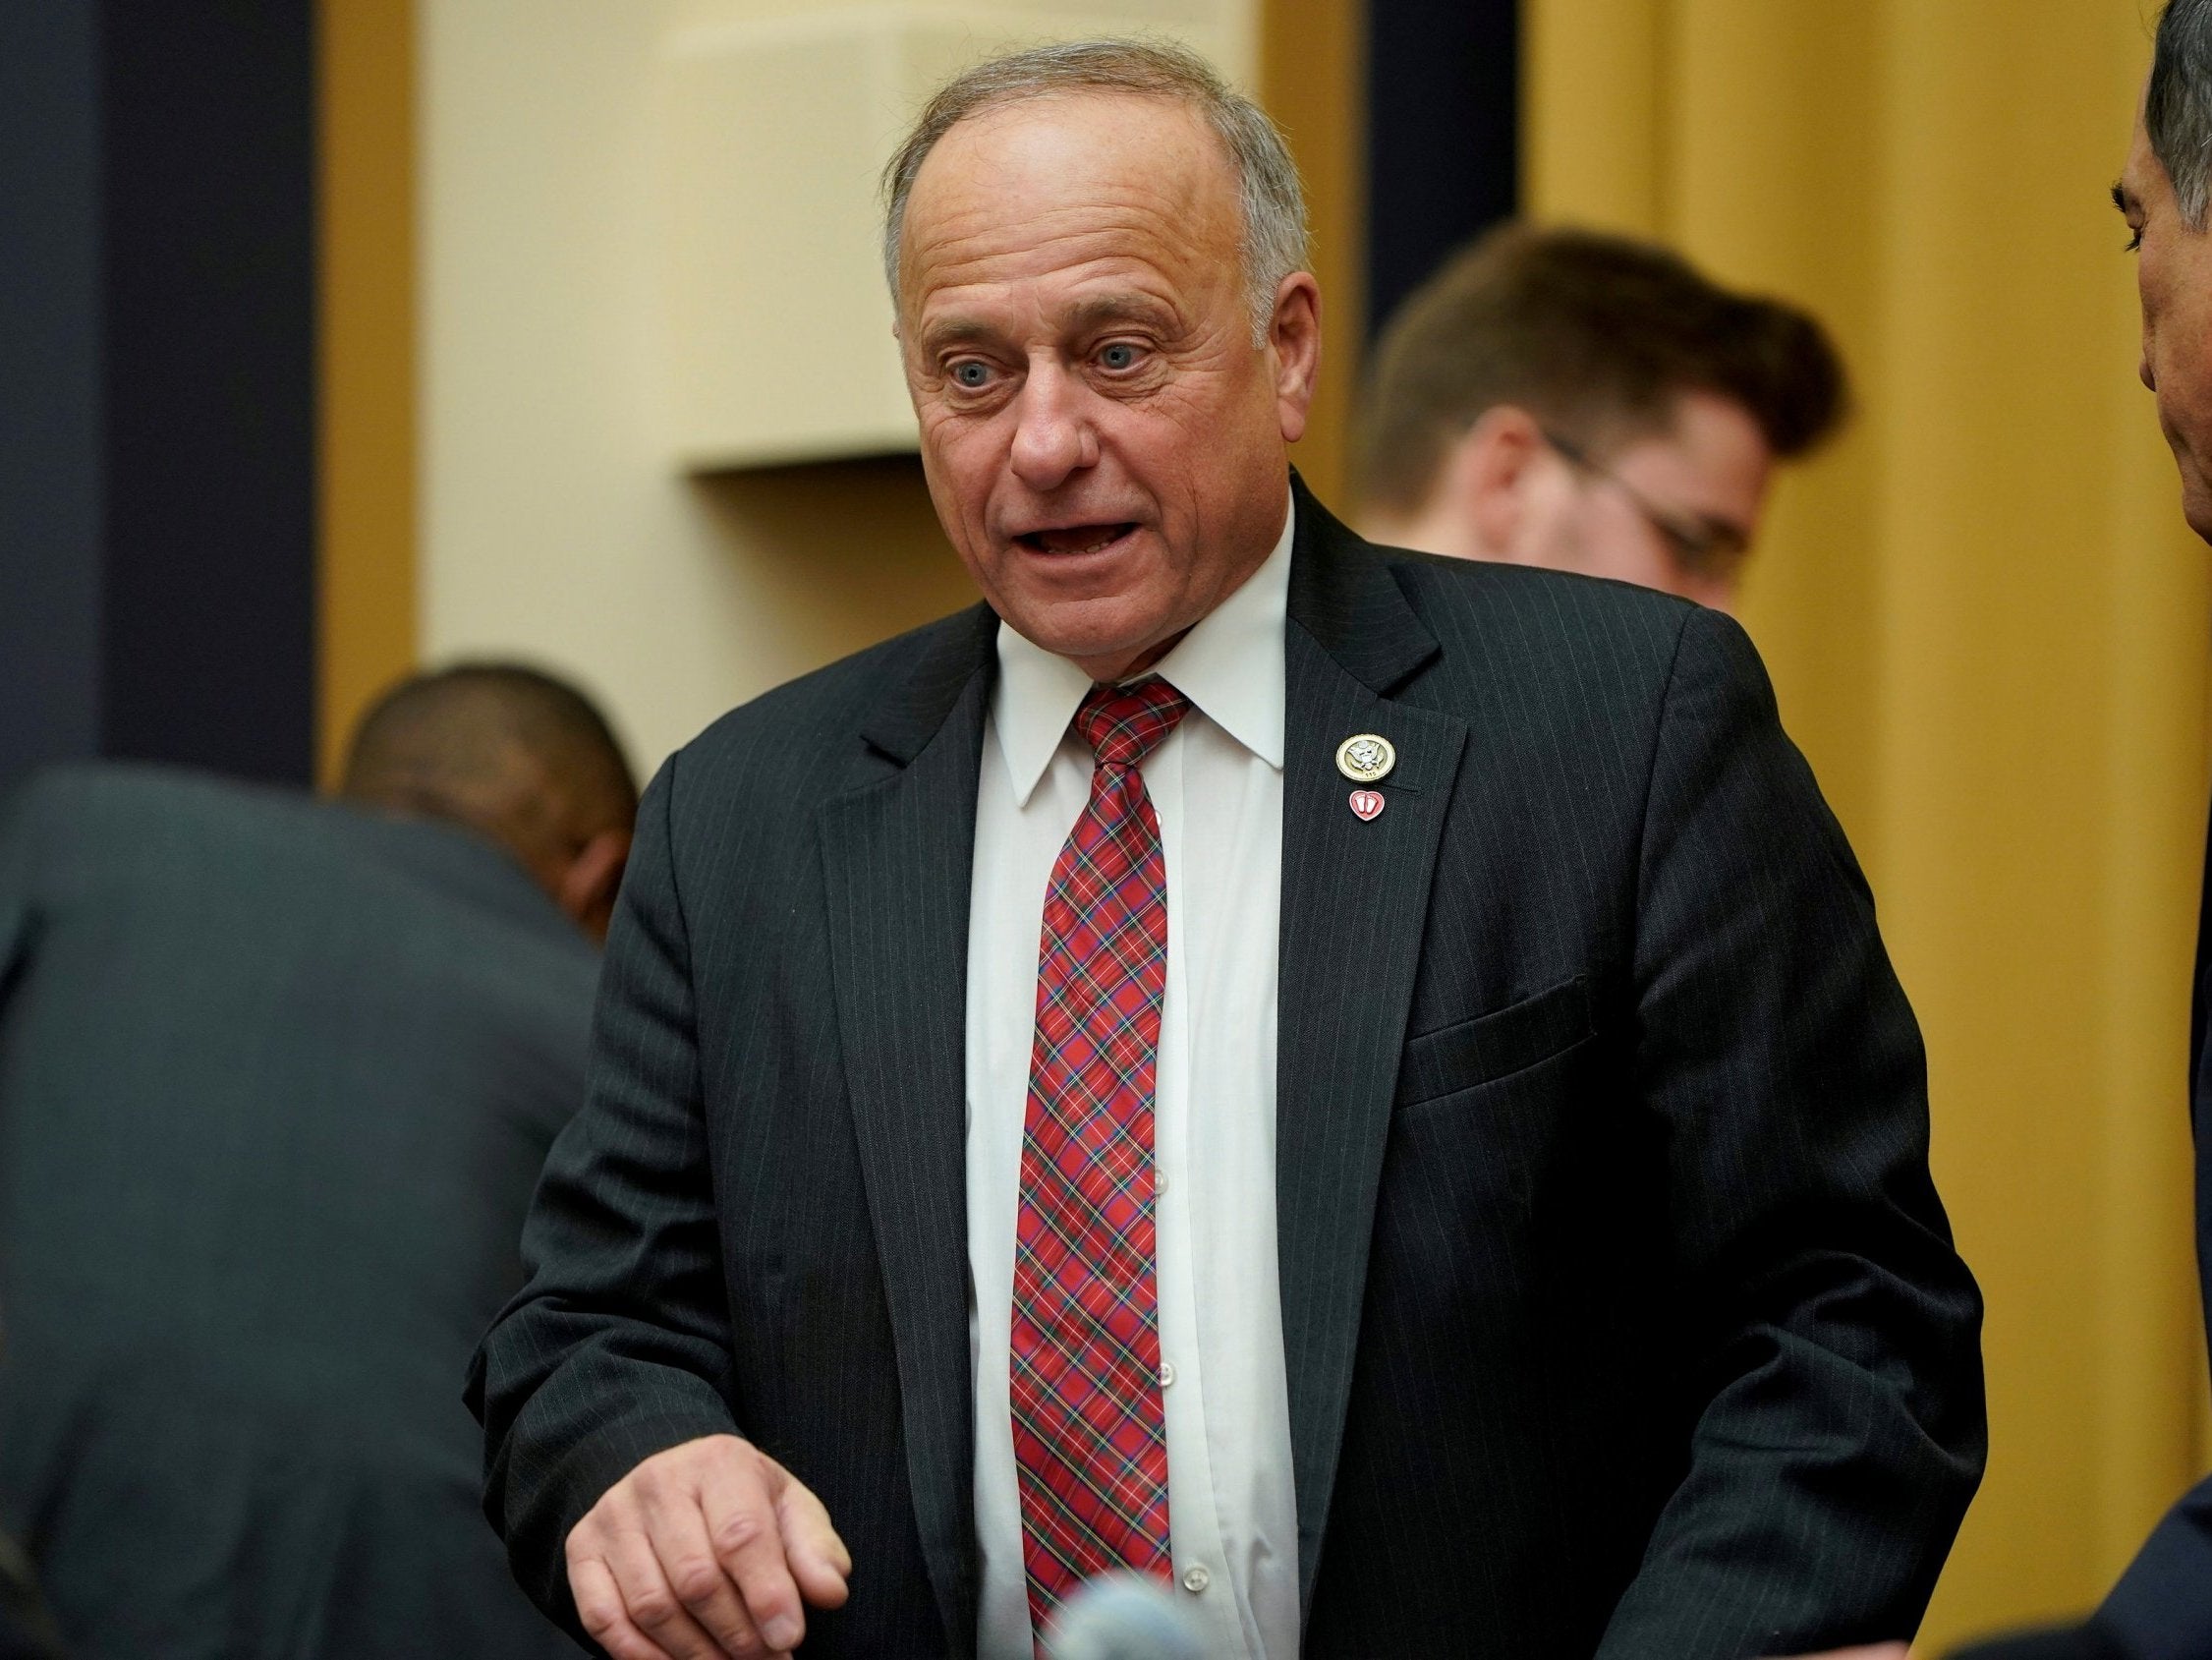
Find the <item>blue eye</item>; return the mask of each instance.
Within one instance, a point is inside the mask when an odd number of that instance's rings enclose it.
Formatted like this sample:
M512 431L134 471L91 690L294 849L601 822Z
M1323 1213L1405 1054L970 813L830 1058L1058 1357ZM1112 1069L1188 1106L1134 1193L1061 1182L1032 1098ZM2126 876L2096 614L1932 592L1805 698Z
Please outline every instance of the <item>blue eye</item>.
M1135 345L1125 342L1117 342L1106 345L1099 355L1102 365L1109 370L1118 371L1135 367L1139 357L1139 350Z
M979 389L988 383L990 372L988 366L976 360L969 360L956 365L952 371L952 378L964 389Z

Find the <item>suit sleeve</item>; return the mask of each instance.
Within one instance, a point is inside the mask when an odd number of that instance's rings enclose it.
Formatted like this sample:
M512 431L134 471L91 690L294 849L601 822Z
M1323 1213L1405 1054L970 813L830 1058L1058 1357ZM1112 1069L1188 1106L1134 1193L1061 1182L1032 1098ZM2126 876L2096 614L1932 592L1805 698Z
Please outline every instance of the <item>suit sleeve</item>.
M2202 1653L2212 1635L2212 1477L2186 1492L2159 1523L2095 1614L2089 1626L2111 1651L2131 1660L2183 1660ZM2195 1216L2200 1284L2209 1326L2212 1330L2212 1091L2205 1080L2208 1000L2212 979L2212 832L2208 832L2206 881L2202 894L2192 1005L2189 1081L2196 1176Z
M2188 1491L2162 1519L2092 1618L2091 1627L2113 1652L2134 1660L2184 1660L2203 1654L2207 1636L2212 1634L2212 1477Z
M518 1578L543 1611L577 1634L564 1556L566 1534L606 1490L647 1457L699 1436L735 1431L725 1390L730 1345L705 1136L687 936L670 841L677 761L672 760L645 792L632 858L609 936L595 1017L591 1086L586 1106L555 1141L526 1223L523 1243L529 1282L489 1330L471 1369L467 1398L486 1433L486 1514L506 1540Z
M1804 762L1781 730L1766 674L1743 633L1719 613L1698 611L1684 627L1661 723L1642 836L1633 959L1637 1086L1664 1147L1682 1375L1673 1378L1693 1424L1686 1465L1600 1648L1601 1659L1790 1654L1912 1634L1981 1472L1986 1447L1977 1288L1956 1250L1929 1173L1925 1059L1916 1025L1880 942L1869 890Z
M0 797L0 1006L4 1006L30 947L41 784L34 780Z

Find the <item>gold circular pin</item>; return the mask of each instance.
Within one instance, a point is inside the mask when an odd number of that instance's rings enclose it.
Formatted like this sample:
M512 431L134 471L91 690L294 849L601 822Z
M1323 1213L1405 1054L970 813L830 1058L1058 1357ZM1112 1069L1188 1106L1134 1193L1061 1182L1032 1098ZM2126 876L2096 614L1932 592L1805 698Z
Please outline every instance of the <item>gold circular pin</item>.
M1357 783L1372 783L1388 775L1395 766L1395 752L1389 740L1377 734L1363 733L1347 738L1336 750L1336 766L1344 776Z

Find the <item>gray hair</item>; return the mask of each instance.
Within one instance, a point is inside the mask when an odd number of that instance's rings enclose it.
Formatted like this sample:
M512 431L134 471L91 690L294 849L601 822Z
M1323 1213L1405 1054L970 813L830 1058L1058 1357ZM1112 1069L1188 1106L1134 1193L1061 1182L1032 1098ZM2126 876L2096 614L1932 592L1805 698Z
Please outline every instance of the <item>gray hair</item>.
M990 58L962 72L935 93L889 160L881 178L886 204L881 257L894 303L899 299L899 258L904 218L915 178L931 150L951 128L973 115L1009 103L1074 92L1125 93L1181 100L1200 113L1222 142L1238 173L1241 215L1240 255L1255 345L1266 342L1280 280L1307 265L1309 235L1306 207L1298 173L1279 129L1254 101L1231 88L1198 54L1176 43L1134 38L1097 38L1036 47Z
M2212 203L2212 0L2171 0L2159 20L2145 104L2145 126L2152 151L2170 177L2182 218L2192 231L2203 232Z

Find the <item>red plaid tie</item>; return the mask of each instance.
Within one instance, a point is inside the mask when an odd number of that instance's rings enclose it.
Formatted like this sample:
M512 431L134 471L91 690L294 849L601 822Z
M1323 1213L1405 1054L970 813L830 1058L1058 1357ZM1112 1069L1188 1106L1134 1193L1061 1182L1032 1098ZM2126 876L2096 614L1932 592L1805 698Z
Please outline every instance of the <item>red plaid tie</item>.
M1137 766L1173 728L1189 706L1173 688L1154 677L1129 687L1094 687L1075 719L1097 759L1089 800L1055 865L1044 907L1035 1039L1022 1162L1011 1329L1011 1411L1032 1629L1041 1633L1062 1596L1103 1570L1131 1569L1164 1577L1169 1574L1168 1486L1155 1270L1154 1110L1156 1064L1166 975L1166 882L1158 821Z

